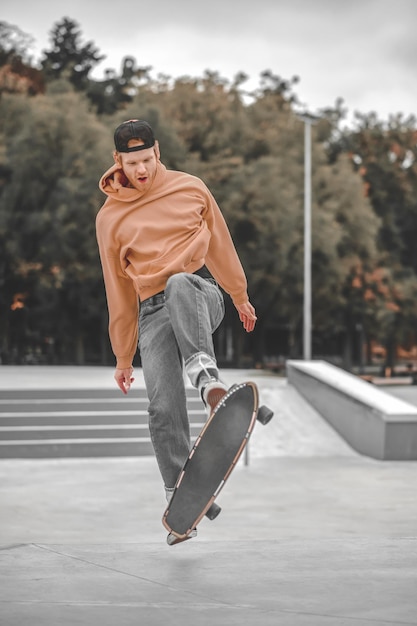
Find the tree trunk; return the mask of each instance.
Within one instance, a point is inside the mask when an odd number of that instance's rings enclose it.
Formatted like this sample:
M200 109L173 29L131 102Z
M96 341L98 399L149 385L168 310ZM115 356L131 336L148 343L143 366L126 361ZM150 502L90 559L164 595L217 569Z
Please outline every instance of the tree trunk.
M84 339L83 334L81 330L76 332L75 341L75 361L77 365L85 365L85 354Z

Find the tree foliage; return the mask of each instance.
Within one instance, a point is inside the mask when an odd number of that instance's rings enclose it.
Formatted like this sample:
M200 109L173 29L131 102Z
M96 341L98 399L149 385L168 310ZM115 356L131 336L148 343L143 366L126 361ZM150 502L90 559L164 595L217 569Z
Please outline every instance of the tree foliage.
M3 267L8 269L3 277L3 316L16 291L27 294L27 306L33 313L30 321L34 338L39 342L52 337L64 359L83 360L82 349L86 337L101 318L104 303L98 279L100 269L98 262L94 231L94 220L97 208L102 199L96 181L107 166L111 143L109 134L96 117L89 111L84 97L75 94L68 85L68 92L39 97L35 100L5 98L0 102L1 118L7 121L2 128L10 171L9 184L5 185L0 200Z
M87 79L91 71L105 56L100 54L93 42L81 43L81 31L79 25L74 21L65 17L55 25L51 32L51 49L44 51L44 57L41 64L44 73L47 80L54 80L63 77L68 78L76 89L83 89L87 84Z
M23 61L30 62L29 51L33 44L33 37L24 32L18 27L10 24L4 21L0 21L0 66L4 65L14 59L19 59Z
M33 44L33 38L17 27L4 22L0 21L0 95L3 93L24 93L28 95L33 95L44 92L44 76L39 70L31 65L30 49Z
M378 251L378 267L376 275L384 277L376 282L374 303L378 303L378 311L372 333L386 346L388 365L392 367L395 359L395 346L415 343L416 338L415 331L417 320L415 306L411 303L410 294L417 293L417 255L415 242L417 237L417 138L416 118L405 118L401 115L391 116L387 123L383 123L375 114L364 115L356 113L354 129L341 134L333 144L333 148L348 155L354 169L361 177L365 186L365 191L375 214L380 220L376 240ZM389 283L390 289L380 287Z
M112 362L107 339L107 314L94 230L94 217L104 198L97 187L99 177L112 161L112 129L124 120L139 116L150 121L159 140L164 163L171 168L185 170L204 178L224 212L248 277L250 296L256 307L259 320L255 334L243 336L236 315L229 303L225 326L234 336L234 364L246 356L259 363L268 355L300 356L302 350L304 219L304 132L294 87L299 78L285 79L266 69L260 76L259 87L249 94L245 89L246 76L242 71L230 82L215 72L205 72L202 77L152 77L150 66L139 66L133 56L125 56L120 73L106 69L104 81L92 80L90 71L104 58L92 42L83 44L79 25L65 17L51 30L51 49L45 50L40 71L31 66L28 54L30 40L16 28L0 23L0 70L9 80L0 100L0 322L3 351L10 356L14 338L24 336L27 347L59 362ZM347 366L356 355L358 339L383 343L392 362L396 344L412 345L416 323L417 269L417 199L416 121L398 116L384 123L373 116L357 115L354 129L342 128L345 113L341 101L323 111L312 129L312 262L314 349L317 354L343 354ZM48 89L23 89L9 79L18 67L38 72Z

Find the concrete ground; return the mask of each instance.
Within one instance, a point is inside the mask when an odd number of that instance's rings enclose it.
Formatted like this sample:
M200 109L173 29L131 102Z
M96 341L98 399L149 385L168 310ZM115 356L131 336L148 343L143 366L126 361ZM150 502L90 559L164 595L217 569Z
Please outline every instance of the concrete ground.
M163 489L154 457L39 460L1 460L0 467L0 624L4 626L134 626L186 625L255 626L388 626L417 624L417 462L382 462L356 455L284 379L254 371L223 371L227 383L254 379L260 388L261 400L275 410L275 418L267 427L257 425L250 444L250 465L240 462L218 500L224 510L215 521L202 520L197 538L174 547L167 546L161 521L164 505ZM0 390L14 388L104 388L113 384L110 368L24 367L0 366ZM140 370L136 371L136 385L144 384Z

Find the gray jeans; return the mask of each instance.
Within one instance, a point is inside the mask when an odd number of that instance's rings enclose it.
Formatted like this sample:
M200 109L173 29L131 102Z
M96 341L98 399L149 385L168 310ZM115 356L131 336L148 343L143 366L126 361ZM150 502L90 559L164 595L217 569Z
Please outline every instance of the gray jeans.
M159 468L166 488L173 487L190 450L190 429L187 411L183 369L183 364L192 384L197 387L199 375L209 368L217 371L212 335L223 319L225 310L223 296L215 281L192 274L180 273L169 278L164 293L144 301L140 306L139 325L139 346L143 371L149 402L149 429Z

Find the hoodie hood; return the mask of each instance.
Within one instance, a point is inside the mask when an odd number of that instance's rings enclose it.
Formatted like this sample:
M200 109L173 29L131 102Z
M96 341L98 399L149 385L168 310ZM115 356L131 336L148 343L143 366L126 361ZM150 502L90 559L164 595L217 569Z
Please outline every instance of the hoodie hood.
M131 187L120 165L116 163L112 166L104 173L99 182L99 187L102 192L110 198L123 202L131 202L139 199L147 193L151 193L154 188L158 188L165 178L166 168L159 160L157 164L156 174L151 186L148 190L141 191L135 188Z

